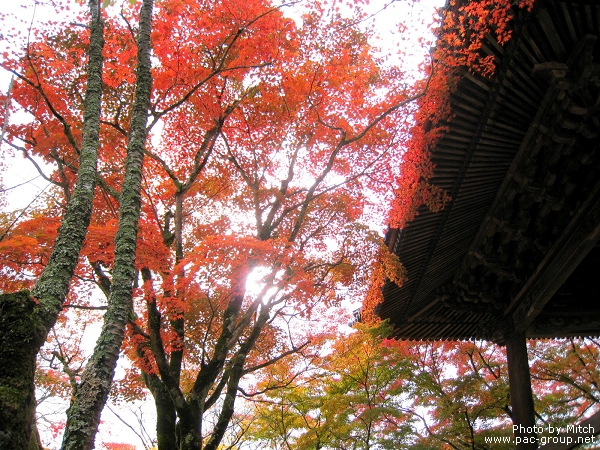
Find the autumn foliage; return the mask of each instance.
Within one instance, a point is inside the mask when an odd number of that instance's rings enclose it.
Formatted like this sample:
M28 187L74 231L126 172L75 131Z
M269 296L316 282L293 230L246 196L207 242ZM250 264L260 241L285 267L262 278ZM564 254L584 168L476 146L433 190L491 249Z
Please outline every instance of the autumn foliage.
M395 228L402 228L416 216L419 207L425 205L434 212L441 209L451 198L430 182L434 168L431 162L430 151L446 130L444 124L452 119L452 115L449 100L457 81L457 68L464 68L480 76L489 77L494 74L496 62L493 55L487 55L482 50L482 45L490 39L504 46L513 34L510 24L514 14L514 7L524 8L530 11L533 7L534 0L524 0L516 4L509 0L498 1L478 0L469 2L451 1L448 9L444 9L438 33L437 45L432 56L434 63L429 68L428 74L426 95L418 100L418 110L414 117L415 121L402 161L402 173L397 182L396 198L392 204L390 216L390 227Z
M413 116L414 121L402 156L401 173L395 180L395 193L388 216L389 227L401 229L417 216L421 207L425 207L434 212L441 211L451 200L450 195L430 181L434 174L434 166L431 160L431 151L447 130L447 123L452 120L450 96L457 84L461 70L467 70L478 76L489 77L494 75L496 60L483 50L484 43L493 42L500 45L506 45L512 34L511 22L515 13L515 8L521 8L529 11L533 8L534 0L515 2L508 0L499 1L478 0L474 1L451 1L448 8L444 9L437 32L437 45L432 51L431 64L425 67L426 78L420 82L427 94L416 100L418 107ZM381 261L374 272L370 290L363 305L362 315L370 322L374 318L373 309L382 301L381 288L388 279L400 285L403 280L389 276Z
M414 347L380 340L388 325L339 338L336 327L348 317L330 312L344 300L364 301L363 321L376 325L375 309L386 279L400 284L405 276L400 262L386 250L372 224L403 228L423 205L437 211L452 199L429 182L434 174L429 152L443 134L451 115L448 99L455 84L454 69L465 66L487 77L493 72L493 61L481 54L481 43L492 34L501 45L509 41L512 2L479 0L453 6L442 19L437 50L423 67L423 80L415 81L371 46L372 30L360 26L369 17L359 4L342 11L316 0L298 7L257 0L209 2L200 0L158 0L152 26L152 94L146 122L149 133L142 173L142 194L131 311L122 351L128 360L124 377L113 386L114 399L131 401L151 395L157 412L158 449L219 448L237 425L255 442L292 443L299 448L345 442L358 448L406 442L430 449L452 444L478 420L491 424L506 405L503 359L489 346L465 344L452 351L446 345ZM33 162L45 161L39 172L52 186L47 196L4 234L0 246L5 261L0 278L2 292L31 288L47 263L63 212L73 193L81 150L86 56L90 38L85 16L39 28L23 51L5 56L3 67L17 76L11 95L12 109L27 112L28 121L7 123L4 148ZM62 396L78 385L85 361L80 347L81 335L104 312L111 289L125 156L130 137L135 80L138 2L104 8L105 35L100 150L92 219L59 324L50 337L51 350L44 350L39 382ZM543 352L539 365L539 378L558 372ZM443 379L443 371L452 363L464 381ZM413 433L427 421L419 407L432 413L425 432ZM577 383L594 385L588 372ZM444 407L435 408L434 398L444 398ZM126 444L110 443L106 448L128 448ZM532 1L521 1L517 7L532 8ZM577 405L579 414L595 401ZM240 395L257 403L235 402ZM472 419L455 419L466 412Z
M413 342L390 340L381 337L391 332L387 322L370 329L359 325L353 334L331 336L331 351L321 355L299 376L290 376L294 361L283 361L272 366L257 385L264 393L251 399L250 407L240 411L240 430L246 428L244 442L250 442L250 448L273 449L283 448L298 449L318 447L333 448L341 444L348 448L365 449L394 449L399 448L432 449L512 448L512 425L505 350L493 343L477 342ZM596 379L599 374L593 362L599 351L598 343L593 340L571 339L560 341L535 341L528 344L534 362L531 369L536 408L541 424L563 427L580 421L583 414L598 409ZM282 383L287 379L287 384L278 390L268 390L269 385ZM506 438L507 442L489 440Z
M138 372L129 372L126 387L115 393L126 397L143 385L155 398L159 420L158 445L165 448L217 448L231 419L240 382L275 362L299 352L319 339L320 332L304 324L344 298L363 295L371 273L370 263L382 244L368 222L381 221L395 180L414 100L423 95L424 85L406 83L401 70L376 52L370 43L370 31L359 26L367 15L358 5L342 13L318 1L304 4L294 20L284 14L286 8L262 0L218 2L164 0L157 3L152 26L152 96L146 124L152 136L146 144L133 295L134 310L127 328L125 352ZM11 95L14 107L28 111L32 118L26 124L8 123L6 140L14 151L33 161L42 159L52 167L52 174L39 170L54 187L47 201L9 230L1 243L3 253L10 256L1 281L3 290L31 287L47 262L62 211L72 196L81 148L86 54L90 39L84 16L67 23L40 29L24 51L3 62L18 77ZM121 10L104 9L105 44L98 179L91 223L66 303L69 311L105 307L92 285L108 296L113 289L115 238L118 226L125 155L130 139L136 63L136 22L141 5L134 2ZM82 366L69 366L70 359L63 354L64 367L77 384ZM65 329L76 326L66 315L60 322Z

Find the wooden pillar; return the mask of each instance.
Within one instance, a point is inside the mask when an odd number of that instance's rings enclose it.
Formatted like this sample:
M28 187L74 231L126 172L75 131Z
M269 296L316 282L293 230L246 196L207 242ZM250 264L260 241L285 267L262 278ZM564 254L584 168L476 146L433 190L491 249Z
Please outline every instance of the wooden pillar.
M528 360L525 335L523 331L520 333L515 333L506 339L506 346L512 414L513 426L513 432L517 450L526 450L538 448L537 440L537 436L535 432L535 415Z

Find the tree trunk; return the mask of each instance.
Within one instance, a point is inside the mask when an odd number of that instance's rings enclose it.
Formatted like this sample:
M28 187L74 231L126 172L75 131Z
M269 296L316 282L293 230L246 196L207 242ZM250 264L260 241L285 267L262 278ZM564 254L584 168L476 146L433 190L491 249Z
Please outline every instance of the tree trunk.
M125 168L125 172L120 199L119 225L115 240L115 258L110 296L102 330L92 356L85 369L75 397L67 413L67 421L62 449L77 450L94 448L94 441L100 420L100 415L108 396L124 335L124 331L132 310L132 290L136 276L135 263L138 226L141 208L141 184L143 159L148 131L146 125L149 108L152 82L150 61L153 0L144 0L140 11L136 84L136 95L133 108Z
M27 291L23 291L12 294L5 294L0 296L0 359L3 363L0 368L0 449L27 449L29 445L35 410L34 379L36 354L46 338L46 328L33 313L36 304Z
M194 398L194 394L192 394L190 400L182 407L177 408L178 417L177 430L178 445L177 450L201 450L203 441L202 436L202 415Z
M73 275L91 216L97 172L102 87L103 45L103 25L97 0L89 0L91 16L91 35L88 53L89 59L87 71L88 79L84 102L84 114L83 135L76 186L67 207L48 263L32 291L33 300L26 292L2 295L0 301L0 448L13 449L29 448L35 409L34 382L35 364L37 353L45 341L50 329L54 326L69 288L70 279Z
M170 450L177 449L176 426L176 412L175 407L167 390L163 383L156 375L151 374L145 376L145 383L150 390L153 396L156 409L157 417L156 429L157 435L157 446L158 450Z
M229 374L226 392L221 409L221 411L211 437L205 446L205 450L216 450L218 449L233 416L235 403L237 396L239 384L241 379L244 374L244 366L247 356L254 347L260 335L263 328L269 319L270 307L264 304L253 327L252 331L245 342L241 345L239 350L235 357L231 368Z

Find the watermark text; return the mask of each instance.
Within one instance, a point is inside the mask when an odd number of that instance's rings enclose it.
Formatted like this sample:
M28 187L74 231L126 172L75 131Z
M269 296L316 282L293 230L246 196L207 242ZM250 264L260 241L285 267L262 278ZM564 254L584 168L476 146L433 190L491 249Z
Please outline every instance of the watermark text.
M513 433L520 435L515 437L501 436L489 436L484 439L486 443L510 443L517 444L537 443L538 445L555 444L589 444L594 442L596 433L592 425L571 425L563 427L557 427L549 425L539 426L525 427L521 425L514 425L512 428Z

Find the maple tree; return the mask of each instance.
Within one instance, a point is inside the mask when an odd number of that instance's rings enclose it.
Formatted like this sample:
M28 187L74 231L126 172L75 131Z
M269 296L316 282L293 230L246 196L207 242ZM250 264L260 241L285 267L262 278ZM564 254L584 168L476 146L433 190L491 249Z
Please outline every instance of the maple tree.
M149 117L134 111L140 94L134 94L133 66L143 75L134 55L145 52L130 23L141 5L132 5L123 11L124 22L113 16L104 16L106 61L104 65L99 174L91 224L65 305L72 307L91 307L84 294L87 282L92 279L109 298L104 328L98 346L101 359L93 355L81 377L75 373L76 393L68 415L64 445L91 445L114 368L125 318L130 319L129 352L157 403L159 448L217 448L229 423L241 378L307 346L309 331L291 330L291 320L303 319L336 302L341 288L359 291L365 284L370 257L380 246L375 232L359 222L369 198L391 184L396 168L389 162L398 157L411 103L422 94L422 86L407 89L397 70L375 55L368 43L369 34L358 28L364 13L345 18L339 13L327 15L319 3L312 4L299 25L282 15L281 8L262 1L215 4L163 1L152 25L153 64L151 104L142 108ZM9 231L1 245L11 260L1 281L5 291L27 287L43 271L58 225L62 202L71 202L77 173L83 99L76 95L86 78L87 31L74 23L29 45L26 57L5 64L21 77L11 98L35 117L27 126L9 124L7 141L27 157L38 155L55 164L56 172L49 179L62 197ZM124 213L130 175L120 176L124 150L148 157L143 169L143 200L140 212ZM139 217L139 241L135 243L135 224L125 250L137 253L135 272L129 262L119 263L118 227ZM160 143L141 150L131 150L142 118L144 133L161 123ZM207 409L220 407L214 428L202 429ZM101 386L93 405L85 415L79 405L92 399L86 388ZM250 293L245 285L249 275L260 277L261 291ZM139 317L130 316L132 296ZM103 339L115 339L107 353ZM120 263L129 275L119 278ZM140 21L139 36L146 32Z
M537 398L537 409L547 422L550 418L559 426L563 426L569 423L580 422L582 418L597 409L599 403L597 360L600 346L597 340L592 338L570 338L553 341L534 341L529 343L528 349L532 362L532 385Z
M392 449L410 445L412 440L411 432L414 419L405 408L407 390L405 381L411 378L411 365L408 358L395 358L395 350L381 345L381 335L390 332L389 326L381 325L373 330L360 325L358 331L346 336L338 336L327 355L318 358L302 376L295 376L294 369L285 361L272 368L258 384L257 389L264 391L263 395L253 400L253 410L247 413L251 420L243 442L251 442L253 448L351 448L355 449L388 448ZM271 385L283 385L282 389L270 390Z
M67 202L67 210L63 217L54 248L32 292L33 300L26 294L6 297L3 320L14 320L11 310L24 307L33 311L30 323L5 324L8 331L3 337L9 350L2 355L8 364L16 359L18 368L5 376L8 385L26 384L3 392L2 400L8 414L16 408L22 412L6 423L5 444L10 447L24 446L29 440L33 418L33 369L37 352L54 324L65 300L91 216L97 174L103 63L103 21L99 2L91 1L89 5L91 14L90 38L87 52L89 60L87 68L88 81L83 107L83 129L80 148L68 119L58 110L67 98L55 97L57 92L52 90L55 73L50 70L50 76L45 79L32 60L54 56L53 49L42 44L37 48L28 47L23 74L10 68L30 89L21 93L34 97L36 118L41 124L41 130L31 130L19 139L27 145L19 148L28 157L28 147L41 147L57 161L60 172L56 184L63 188ZM140 214L140 207L142 162L147 134L146 121L151 89L150 58L150 38L152 1L144 1L140 15L140 28L137 41L138 56L135 99L128 138L124 178L119 195L120 210L118 230L114 240L116 249L112 285L103 329L93 354L79 382L72 383L75 388L64 435L63 448L92 448L101 412L108 395L123 338L125 324L131 312L131 291L135 275L134 261L137 241L137 225ZM56 138L46 127L48 116L63 127L60 136L70 152L75 152L78 158L77 180L72 196L66 174L62 169L65 161L53 142L37 141L37 131L43 131L42 137ZM27 353L14 351L16 346L32 340ZM17 395L24 395L28 408L22 408ZM30 326L29 336L23 331Z
M24 448L29 445L35 404L33 383L36 356L48 333L56 321L69 288L70 281L75 269L87 227L90 221L96 176L97 154L99 146L99 128L100 114L103 30L98 2L90 1L91 25L91 44L89 48L88 80L84 103L85 116L80 147L74 141L69 127L61 116L57 117L63 126L64 134L79 154L79 167L76 186L71 195L55 242L55 246L33 290L36 302L26 293L2 296L2 326L0 362L3 368L1 384L2 436L0 444L7 448ZM37 89L38 94L45 95L43 89Z
M486 342L447 342L410 346L400 342L387 342L383 345L392 345L413 362L412 372L414 377L413 407L424 407L428 409L426 433L422 433L416 442L424 448L504 448L513 448L509 442L489 441L492 437L510 438L512 434L512 413L510 404L505 350L495 344ZM527 342L531 365L532 386L538 427L546 429L549 424L556 428L580 422L584 413L588 415L599 408L594 392L598 391L594 384L598 373L597 367L590 363L597 351L597 343L588 339L570 339L566 340L540 340ZM548 365L570 372L570 377L548 370ZM571 373L575 359L578 367Z
M420 345L408 351L413 362L414 400L412 408L425 408L428 412L423 419L425 431L417 438L417 443L420 448L489 448L486 438L497 436L511 436L512 430L511 425L508 392L508 378L504 351L494 344L488 343L459 342ZM493 444L493 448L502 448L502 445ZM509 444L504 448L512 448Z
M169 154L149 156L166 175L165 192L157 195L167 208L162 234L164 243L172 239L175 252L172 270L141 267L143 300L148 315L131 326L132 349L158 409L158 448L218 448L233 414L241 379L290 354L300 351L311 339L288 327L295 316L308 317L319 306L332 306L338 288L364 285L364 268L377 246L375 234L357 221L362 213L367 190L390 181L389 163L405 111L395 112L422 94L396 86L369 50L366 37L340 16L324 20L319 10L305 15L301 29L268 5L256 4L257 11L247 8L242 18L228 18L223 40L231 40L228 57L253 59L224 74L224 61L218 59L210 82L216 84L196 93L204 109L216 101L215 111L205 111L206 125L179 113L162 130L170 150L190 151L188 142L181 143L181 127L192 132L189 140L197 146L188 166L173 166ZM216 203L228 217L193 217L186 211L210 200ZM262 33L279 42L269 46L263 60L256 60L258 42L270 41ZM260 291L249 292L246 285L248 274L260 274ZM217 409L215 423L207 428L205 417L211 408ZM251 29L250 42L242 42L241 30ZM199 183L209 183L204 191L196 191ZM223 12L211 7L212 18ZM254 50L249 56L243 52L246 45ZM187 238L183 243L186 228L194 231ZM174 219L173 230L168 229L171 215ZM385 88L387 96L373 91ZM183 23L192 29L198 22ZM357 114L357 101L364 108Z
M504 441L504 448L510 448L511 422L505 356L499 348L489 343L445 343L420 346L399 344L405 347L397 357L412 361L414 365L405 388L416 400L404 404L405 421L410 417L421 417L426 432L414 431L411 448L501 448ZM334 448L346 444L358 449L361 444L344 441L349 428L364 438L365 430L348 418L360 418L353 406L335 402L328 393L344 389L344 383L334 377L312 375L301 380L291 375L287 382L279 379L279 384L287 386L282 392L271 391L259 400L257 411L250 419L251 449L257 441L266 448ZM537 415L541 424L551 423L554 427L579 422L584 412L597 409L595 390L597 373L593 363L596 353L595 342L577 342L572 339L566 343L559 341L533 342L534 365L532 369ZM394 223L403 225L415 215L418 207L424 204L435 210L445 203L444 194L426 183L433 170L426 152L444 129L439 127L431 132L431 117L437 122L448 119L449 112L442 107L453 81L448 72L437 72L449 78L429 79L430 87L441 81L442 89L431 89L421 101L431 109L425 110L413 132L412 145L414 159L404 157L416 171L402 174L401 184L414 194L397 195ZM474 43L492 30L501 44L511 36L507 27L513 2L472 2L462 8L461 25L458 29L465 33L465 24L481 18L475 34ZM469 68L488 76L493 70L492 58L477 59L474 55L482 44L478 42L448 61L448 68L469 64ZM332 403L337 407L335 417L344 417L343 425L333 431L331 416ZM382 255L383 264L379 276L380 281L386 278L385 265L390 263L388 255ZM531 9L533 2L521 2L519 6ZM428 415L417 414L418 408L428 408ZM399 403L392 411L399 413L403 407ZM447 370L456 371L457 376L448 376ZM375 281L374 290L379 290L382 284ZM280 371L273 370L275 378L281 377ZM329 441L328 434L334 432L335 438ZM488 440L495 437L508 439L496 441ZM472 65L476 58L479 65Z
M310 369L297 376L290 361L283 361L272 367L257 383L263 394L252 398L253 408L242 415L248 426L240 440L242 448L286 448L291 449L314 448L397 448L438 449L511 448L512 426L505 351L494 344L482 342L412 342L388 340L380 337L390 330L386 323L370 329L361 326L355 333L332 336L331 352L314 361ZM563 427L580 422L583 416L598 409L597 386L598 369L594 363L598 350L598 343L591 339L530 341L529 347L532 363L533 388L539 427ZM274 385L285 386L277 391L268 388Z
M85 427L86 447L92 445L102 405L107 395L126 321L126 352L135 367L116 394L131 398L150 390L158 413L157 434L159 448L218 448L234 415L236 397L245 390L244 380L305 352L319 340L320 331L303 324L347 295L362 296L370 282L373 255L383 255L380 240L364 221L383 216L392 185L399 185L391 223L401 223L423 203L437 209L447 198L427 183L431 170L427 149L443 129L414 133L427 120L441 121L446 113L440 106L452 85L444 71L430 71L423 81L407 83L402 70L376 54L369 42L372 30L360 28L366 16L359 6L344 14L318 1L306 3L303 17L294 21L283 14L284 6L261 0L218 2L162 0L151 24L132 25L150 1L123 6L120 15L101 12L105 29L102 111L100 118L99 161L91 223L69 291L55 297L70 308L98 308L89 293L91 282L107 295L110 311L98 348L102 354L104 338L114 339L106 361L93 357L83 375L72 372L76 393L65 435L65 445ZM64 205L72 203L83 167L78 150L87 119L81 93L87 80L85 61L91 47L88 29L74 23L41 31L26 53L4 64L21 76L11 99L34 117L27 125L9 124L6 141L30 159L36 155L53 164L55 172L46 178L56 186L55 199L10 230L0 244L8 262L0 280L4 292L27 288L45 271ZM140 202L126 215L125 197L130 175L123 176L124 155L137 154ZM153 63L150 70L152 91L140 96L136 79L147 71L136 60L138 53ZM386 262L375 270L380 278L402 279L401 268L393 257L381 257ZM79 416L78 401L88 397L86 386L103 385L88 416ZM119 264L119 232L127 216L133 222L125 249L128 260ZM138 41L137 35L151 39L152 54ZM414 137L408 152L402 148L412 127ZM421 109L414 125L410 118L419 100ZM141 143L154 131L157 138L140 147ZM60 318L62 327L75 326L65 317ZM149 104L137 104L142 96L149 96ZM404 161L401 177L397 162ZM250 278L259 288L249 289Z

